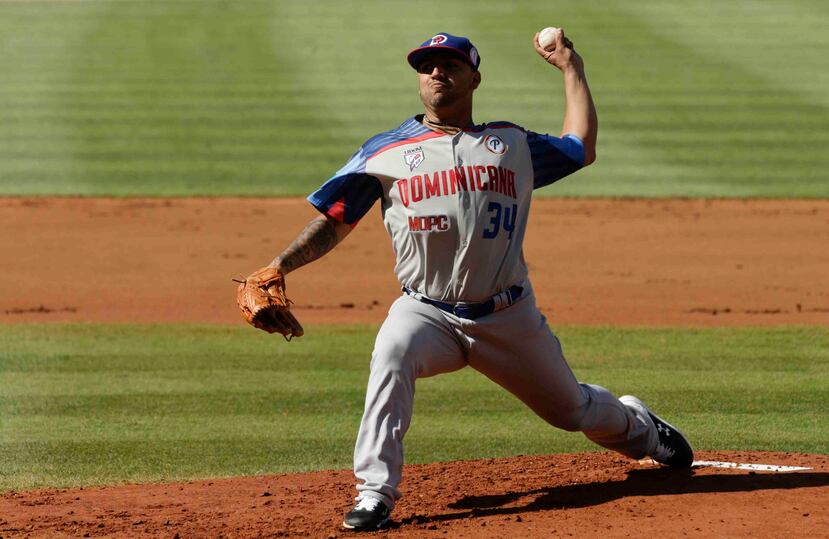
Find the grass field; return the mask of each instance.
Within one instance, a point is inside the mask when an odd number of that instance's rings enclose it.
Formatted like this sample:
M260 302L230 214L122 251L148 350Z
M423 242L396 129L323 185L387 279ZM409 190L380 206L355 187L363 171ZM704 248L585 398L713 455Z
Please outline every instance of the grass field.
M481 51L484 82L476 97L477 121L509 119L537 131L558 133L563 108L560 75L545 66L530 48L529 39L538 28L552 24L565 27L586 60L601 119L599 159L590 169L543 192L548 195L632 196L829 197L829 56L829 4L815 0L714 2L615 1L548 5L537 1L416 2L128 1L0 2L0 194L305 195L336 171L368 136L395 126L419 109L414 76L402 58L408 50L438 30L470 35Z
M375 327L327 326L310 327L307 336L289 345L241 326L0 325L0 490L233 475L348 467L361 411ZM829 329L765 329L693 330L584 328L566 327L558 331L575 372L584 381L602 384L617 393L634 392L682 426L699 449L782 450L827 453L829 385ZM580 435L550 428L508 394L468 368L461 372L419 381L414 420L406 444L408 462L416 462L597 449Z

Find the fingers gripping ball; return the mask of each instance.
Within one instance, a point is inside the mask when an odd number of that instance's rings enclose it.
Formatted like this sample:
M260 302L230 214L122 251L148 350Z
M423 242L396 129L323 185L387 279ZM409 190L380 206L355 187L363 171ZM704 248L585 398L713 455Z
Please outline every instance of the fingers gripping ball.
M554 51L556 47L556 42L557 36L561 33L561 29L556 27L546 27L539 32L538 43L545 51Z
M568 49L575 51L573 42L565 36L563 28L547 27L536 33L535 40L535 46L538 53L547 60L554 65L558 65L556 61L551 62L550 58L562 52L560 49Z
M299 337L304 334L304 330L298 321L290 311L291 301L286 297L284 275L276 269L269 267L264 267L253 273L240 283L237 290L237 302L243 318L250 324L269 333L280 333L289 341L294 337Z

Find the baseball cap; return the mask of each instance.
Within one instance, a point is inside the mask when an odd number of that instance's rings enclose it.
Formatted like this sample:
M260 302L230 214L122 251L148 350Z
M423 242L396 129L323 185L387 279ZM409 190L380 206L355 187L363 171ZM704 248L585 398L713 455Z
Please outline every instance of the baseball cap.
M425 56L431 52L438 50L445 50L456 53L472 66L473 70L477 70L481 60L477 50L467 37L456 36L446 33L439 33L425 41L417 48L408 53L407 59L409 64L415 69L417 69Z

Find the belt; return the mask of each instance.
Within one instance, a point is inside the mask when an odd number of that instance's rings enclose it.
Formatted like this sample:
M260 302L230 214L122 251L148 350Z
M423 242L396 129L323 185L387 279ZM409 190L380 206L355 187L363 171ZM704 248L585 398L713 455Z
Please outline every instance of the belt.
M503 309L510 306L521 297L524 290L522 286L514 285L505 291L493 296L488 300L478 303L466 303L452 304L438 301L427 297L407 287L402 287L402 291L417 300L430 305L461 318L473 320Z

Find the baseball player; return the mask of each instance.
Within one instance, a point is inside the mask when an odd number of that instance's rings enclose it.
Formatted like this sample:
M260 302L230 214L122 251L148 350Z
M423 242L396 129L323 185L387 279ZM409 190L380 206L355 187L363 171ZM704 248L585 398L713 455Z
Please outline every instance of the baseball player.
M411 420L416 379L472 367L514 395L549 424L570 431L580 431L597 444L637 460L647 456L668 466L690 467L693 460L692 448L681 432L656 415L635 396L616 397L600 386L578 383L564 358L559 341L537 307L522 249L533 190L550 184L594 162L598 121L580 57L569 40L559 32L553 52L541 48L535 35L534 48L545 61L563 72L566 109L560 137L539 134L508 122L474 123L472 115L473 93L482 82L479 52L467 38L439 32L408 54L408 62L417 73L423 113L407 119L398 127L368 139L336 174L307 198L321 213L269 267L282 276L324 255L344 239L378 200L396 255L395 271L403 289L378 333L372 355L364 412L356 441L354 465L358 494L354 508L345 515L343 527L358 530L382 528L402 493L398 490L403 464L403 439Z

